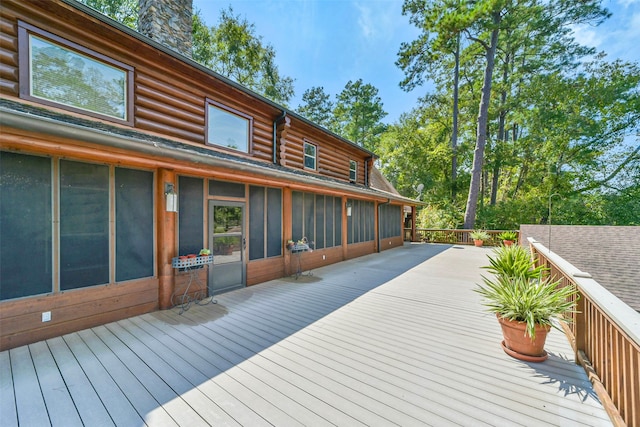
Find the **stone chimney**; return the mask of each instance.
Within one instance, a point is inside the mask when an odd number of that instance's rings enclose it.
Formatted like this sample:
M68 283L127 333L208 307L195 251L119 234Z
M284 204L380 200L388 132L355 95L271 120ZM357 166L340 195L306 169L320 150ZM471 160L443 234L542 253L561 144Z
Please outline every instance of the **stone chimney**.
M164 45L177 52L190 58L192 57L192 0L138 0L139 4L139 18L138 27L140 32L146 36Z

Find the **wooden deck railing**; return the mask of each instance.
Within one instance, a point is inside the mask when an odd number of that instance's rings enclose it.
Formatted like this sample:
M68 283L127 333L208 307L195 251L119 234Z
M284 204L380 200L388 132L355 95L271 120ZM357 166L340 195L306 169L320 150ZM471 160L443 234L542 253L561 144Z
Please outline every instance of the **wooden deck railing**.
M416 240L429 243L445 243L469 245L473 245L474 243L470 235L474 230L470 229L424 229L416 228ZM484 245L491 246L497 246L501 244L502 240L498 239L497 236L504 231L512 231L510 230L484 230L490 235L490 239L484 242Z
M561 282L563 286L576 286L579 292L579 298L577 304L577 313L573 314L573 321L565 325L565 331L569 334L576 357L576 362L582 364L611 419L616 426L640 426L640 314L624 303L604 288L587 273L581 271L531 238L528 238L532 254L540 265L544 265L550 269L550 275Z

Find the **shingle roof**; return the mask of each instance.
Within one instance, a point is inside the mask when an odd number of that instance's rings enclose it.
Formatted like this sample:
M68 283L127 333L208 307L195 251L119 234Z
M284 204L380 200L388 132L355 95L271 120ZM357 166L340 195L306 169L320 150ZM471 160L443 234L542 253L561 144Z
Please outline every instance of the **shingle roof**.
M400 194L390 182L386 178L379 169L373 167L371 171L370 178L370 184L371 188L373 188L393 194L400 195Z
M522 241L531 236L581 270L590 273L595 280L612 293L634 309L640 312L640 226L589 226L555 225L550 227L545 225L521 225L520 229ZM551 237L551 242L549 247L549 237Z

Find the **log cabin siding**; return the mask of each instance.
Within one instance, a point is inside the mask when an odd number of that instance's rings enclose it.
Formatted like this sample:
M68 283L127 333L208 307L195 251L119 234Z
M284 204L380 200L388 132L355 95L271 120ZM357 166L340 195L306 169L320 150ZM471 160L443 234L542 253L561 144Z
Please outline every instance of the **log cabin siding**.
M82 31L82 25L71 11L64 21L51 18L60 15L60 7L53 4L38 4L45 11L56 7L52 14L28 12L13 4L3 10L1 19L3 31L0 48L3 60L0 69L0 86L4 94L19 97L18 65L17 20L21 20L135 68L132 101L134 105L134 127L144 131L204 146L206 140L205 99L209 98L227 107L247 114L253 118L253 133L248 156L267 162L273 161L273 121L283 113L273 106L256 98L197 68L185 66L184 62L167 54L161 53L149 46L137 43L133 37L114 30L97 21L92 31ZM303 149L305 139L318 145L316 172L320 175L349 182L349 160L358 161L357 183L366 184L364 165L368 156L356 148L298 119L293 119L294 123L285 140L280 139L279 164L290 168L304 169ZM222 148L206 146L213 150L229 151ZM63 5L65 9L71 6Z
M171 258L177 254L178 214L166 211L164 187L168 183L176 184L178 176L185 175L282 189L283 242L291 237L291 191L302 191L321 195L342 196L343 207L347 197L379 202L387 201L387 194L365 188L365 164L372 164L372 154L241 88L204 70L194 63L176 56L83 12L84 6L75 7L59 1L27 2L5 0L0 11L0 89L5 109L17 108L14 114L41 117L25 122L2 123L0 146L2 150L87 162L98 162L113 166L145 169L155 173L154 203L155 235L154 276L133 281L88 287L78 290L0 301L0 350L169 306L171 295L183 292L189 276L172 268ZM133 104L132 126L20 98L18 20L134 68L132 91L129 99ZM206 145L206 117L207 99L252 117L252 139L248 154ZM347 246L345 216L342 220L342 245L302 254L303 269L307 270L374 252L377 248L376 241ZM291 274L296 261L286 249L281 256L249 261L246 265L246 284L251 285ZM304 171L304 140L317 144L317 169L312 175L284 170L281 166ZM358 161L358 186L349 186L349 160ZM52 310L52 322L41 323L41 313ZM210 156L202 153L205 146L209 153L233 154L228 162L223 155ZM278 143L274 167L274 122ZM205 268L199 278L206 280ZM189 151L185 145L199 148ZM259 161L251 162L241 157Z
M116 284L89 287L60 293L1 302L0 319L2 325L0 339L0 351L40 340L99 325L124 318L157 310L158 306L158 281L154 277ZM42 322L42 312L51 312L51 322Z

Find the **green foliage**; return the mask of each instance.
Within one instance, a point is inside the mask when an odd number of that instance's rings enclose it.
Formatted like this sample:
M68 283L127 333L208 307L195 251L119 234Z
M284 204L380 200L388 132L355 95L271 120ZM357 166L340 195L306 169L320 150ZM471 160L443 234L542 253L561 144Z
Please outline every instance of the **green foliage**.
M382 101L378 94L378 89L371 85L363 83L362 78L354 82L350 81L346 84L342 92L338 95L334 110L334 114L336 125L336 130L347 139L372 151L376 150L380 136L385 131L385 126L381 120L388 114L384 111Z
M531 279L540 278L543 272L547 270L542 266L536 267L529 252L521 246L517 245L502 246L493 250L494 256L488 256L490 262L489 266L483 267L495 275L510 278L516 278Z
M554 223L638 223L638 215L628 214L636 204L628 194L637 194L640 159L638 137L640 122L640 74L637 65L605 61L603 56L590 57L594 51L575 42L571 28L578 23L598 24L610 15L596 0L547 2L506 2L502 1L464 2L405 0L402 11L421 33L415 40L401 44L397 64L406 74L400 85L408 91L419 87L428 78L436 84L436 92L424 98L421 111L429 111L407 129L391 128L395 135L404 135L413 129L428 129L429 138L412 139L414 145L404 161L400 150L390 151L390 160L382 149L381 158L391 174L397 174L400 192L410 195L410 186L403 187L403 182L417 181L421 175L443 170L443 177L424 181L427 200L442 205L451 191L450 171L432 164L413 174L404 168L419 153L426 157L431 147L441 146L442 164L450 166L454 154L449 148L452 133L450 125L455 39L462 34L460 62L460 129L457 170L462 180L469 182L467 172L478 169L470 163L476 140L476 119L482 92L489 33L500 28L487 125L487 137L479 192L476 226L501 229L516 228L522 223L544 223L548 216L548 195L558 193L558 199L576 209L558 209ZM491 12L501 9L500 21L490 20ZM464 189L464 182L458 182L457 189ZM459 207L461 200L452 200ZM439 110L447 114L433 114Z
M518 237L518 233L513 231L506 231L501 233L497 236L497 237L502 240L512 241L516 241Z
M293 78L281 76L275 61L275 50L271 45L263 43L261 36L256 35L254 25L238 15L230 8L221 11L218 25L207 28L198 11L195 15L193 22L193 58L205 66L230 79L285 106L294 94Z
M482 230L474 230L474 231L470 233L470 237L474 240L479 240L486 241L490 239L490 236L486 231Z
M335 120L333 114L333 110L334 106L330 99L330 95L325 92L323 87L313 87L304 91L302 98L303 103L298 106L297 112L313 122L322 126L328 129L333 129Z
M137 29L138 15L138 0L79 0L79 1L121 23L135 30Z
M484 278L484 285L480 285L475 289L485 300L484 305L489 312L494 313L505 319L516 321L526 322L527 326L526 330L528 335L533 339L535 338L535 325L554 326L551 321L574 311L576 306L573 300L576 294L575 288L571 285L560 287L560 281L551 281L547 279L526 279L521 277L511 278L499 276L493 280Z
M446 229L454 229L458 228L460 215L460 212L454 212L451 207L441 208L435 205L431 204L422 208L418 211L416 227L419 228Z
M494 274L494 279L489 279L483 276L484 285L478 285L475 291L484 297L484 304L489 312L495 313L503 318L527 323L527 333L531 338L535 338L535 325L552 325L551 321L574 311L577 297L577 291L573 285L561 286L561 281L552 281L543 277L546 270L543 266L535 267L535 263L527 250L517 245L499 247L494 250L495 257L488 256L491 265L483 267Z

